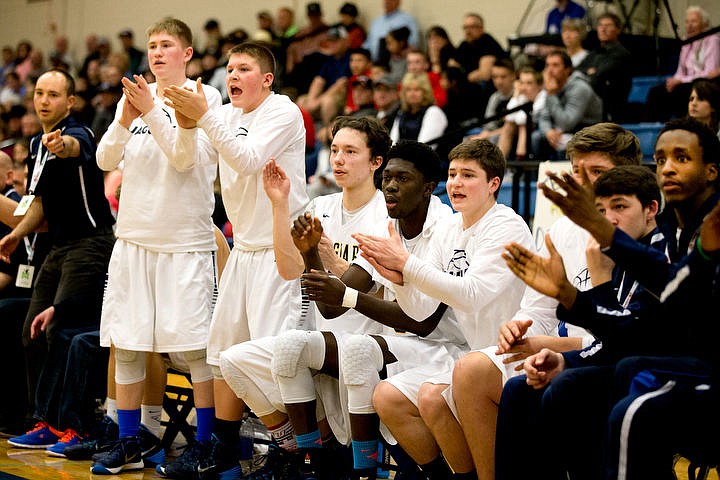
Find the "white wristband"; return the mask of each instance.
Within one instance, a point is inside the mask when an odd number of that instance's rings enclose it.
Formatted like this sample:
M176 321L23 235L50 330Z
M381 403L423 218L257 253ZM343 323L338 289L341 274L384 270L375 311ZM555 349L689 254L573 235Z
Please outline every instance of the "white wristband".
M346 286L344 293L342 302L341 306L348 308L355 308L356 304L357 304L358 292L357 290Z

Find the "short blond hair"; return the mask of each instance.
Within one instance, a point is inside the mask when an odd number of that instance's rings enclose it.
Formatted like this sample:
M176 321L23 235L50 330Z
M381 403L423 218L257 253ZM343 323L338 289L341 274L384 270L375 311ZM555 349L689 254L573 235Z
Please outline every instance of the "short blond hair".
M181 20L174 18L166 18L149 26L146 31L147 38L154 34L161 33L166 33L179 39L184 47L192 46L193 37L191 29Z

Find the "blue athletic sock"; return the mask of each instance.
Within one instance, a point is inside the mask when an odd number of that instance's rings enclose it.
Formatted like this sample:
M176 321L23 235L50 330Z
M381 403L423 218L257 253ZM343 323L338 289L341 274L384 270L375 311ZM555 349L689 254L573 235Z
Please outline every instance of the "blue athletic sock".
M137 436L139 430L141 415L141 409L126 410L117 409L119 430L119 438L123 438Z
M315 430L315 431L295 436L298 448L303 448L307 449L314 448L322 448L322 442L320 432L319 430Z
M213 430L214 419L215 415L215 407L197 408L196 406L196 422L197 426L195 438L198 441L209 441Z
M361 441L352 440L353 461L355 469L361 469L374 468L377 466L378 456L378 439L373 440Z

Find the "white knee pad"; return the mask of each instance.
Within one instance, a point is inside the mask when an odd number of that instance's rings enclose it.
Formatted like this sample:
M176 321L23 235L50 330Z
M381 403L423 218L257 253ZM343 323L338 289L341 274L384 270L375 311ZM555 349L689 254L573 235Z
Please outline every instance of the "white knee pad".
M379 372L383 369L384 360L382 351L378 343L369 335L352 335L345 340L340 348L341 356L341 365L344 383L346 384L348 393L348 412L356 414L363 414L376 413L371 400L375 386L380 382Z
M271 365L272 372L275 377L283 399L284 403L300 403L317 399L311 369L319 370L324 362L325 350L325 342L322 333L315 331L309 331L291 330L276 337Z
M115 380L116 384L125 385L133 384L144 381L146 374L146 356L145 352L134 351L115 348Z
M212 374L214 380L223 380L223 376L220 367L216 365L209 365L211 370Z
M317 331L289 330L276 337L273 349L273 358L271 364L271 368L274 375L285 377L294 377L299 366L320 369L324 361L325 349L325 344L323 334Z
M270 414L278 409L269 401L267 397L245 372L243 372L223 351L219 357L220 368L224 380L233 391L259 418Z
M205 382L213 379L214 377L212 370L206 361L206 349L197 350L175 353L171 358L176 357L182 360L180 362L186 364L191 376L191 380L193 384Z

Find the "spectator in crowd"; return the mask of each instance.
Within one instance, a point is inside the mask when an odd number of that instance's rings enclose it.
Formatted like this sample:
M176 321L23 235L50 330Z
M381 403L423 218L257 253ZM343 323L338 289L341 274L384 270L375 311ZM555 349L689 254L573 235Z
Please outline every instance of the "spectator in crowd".
M583 19L585 15L585 10L583 7L571 0L555 0L556 6L547 13L545 33L550 34L557 34L561 32L562 26L562 22L566 19Z
M8 112L13 105L20 105L25 92L25 87L21 81L19 75L13 70L7 70L4 75L4 84L0 92L0 112Z
M357 7L354 3L346 2L341 7L339 12L340 18L340 24L345 27L348 33L349 43L351 49L361 48L367 37L367 33L364 27L358 23L358 17L359 13Z
M323 43L323 47L327 55L320 69L314 77L307 94L299 97L297 103L322 123L323 126L329 126L330 122L341 112L345 104L347 84L348 79L351 75L349 64L350 60L350 54L348 50L348 40L346 30L341 25L329 29Z
M351 76L349 79L349 84L352 85L353 81L359 76L370 76L372 64L370 53L367 49L361 48L357 48L355 49L350 49L350 54L349 65ZM346 115L351 113L357 109L352 96L352 90L348 89L345 106L343 113Z
M543 74L526 65L520 69L517 82L516 93L506 106L508 110L528 102L532 102L531 118L532 124L531 130L529 132L526 111L517 111L506 116L498 142L498 146L507 159L522 160L528 158L528 137L538 126L538 117L545 104L547 93L543 88Z
M619 17L610 11L598 16L596 28L600 46L592 50L582 62L577 66L576 70L585 74L594 90L603 101L603 119L617 123L622 121L625 111L626 100L632 84L632 57L630 53L619 41L622 23Z
M269 35L270 41L271 46L275 46L276 42L276 35L274 27L274 21L273 17L269 11L265 10L260 10L256 15L258 31L264 31Z
M465 71L470 82L479 82L484 85L488 96L492 93L491 78L492 67L497 59L509 57L493 36L485 32L483 17L476 13L469 13L464 16L463 25L464 39L457 48L457 61Z
M720 139L720 86L716 83L707 79L697 79L693 82L688 104L687 115L707 125L714 131L718 133Z
M432 88L428 76L423 74L406 73L402 81L400 93L401 107L390 131L390 137L394 143L400 139L415 140L423 143L437 138L443 135L448 123L447 118L443 110L436 106Z
M383 58L385 47L386 36L390 31L405 27L409 30L408 41L409 45L416 48L420 47L419 43L420 39L417 21L413 16L401 10L400 9L401 0L383 0L384 13L372 20L370 27L368 31L368 36L363 46L371 51L373 62L377 63Z
M513 62L507 58L497 59L491 70L491 76L493 84L495 90L489 98L485 111L485 118L489 118L498 115L507 109L508 103L512 97L516 78ZM487 139L494 143L497 143L504 123L504 118L499 118L483 124L483 130L473 138Z
M129 78L132 78L132 75L138 75L148 69L148 65L146 53L134 46L134 36L132 30L128 29L123 29L118 35L124 52L126 53L128 61L128 66L127 71L123 73Z
M46 69L44 58L44 54L39 48L33 48L28 55L28 57L21 63L16 66L15 70L23 83L30 81L34 83L37 79Z
M538 129L532 133L532 149L537 159L564 159L565 147L572 134L587 126L600 122L602 118L602 101L581 73L573 71L572 63L567 53L560 50L555 50L546 57L543 73L543 83L547 94L546 105L541 111L538 123Z
M666 80L665 84L654 87L648 92L647 105L650 111L650 119L654 121L666 121L673 117L680 117L686 114L686 102L689 96L693 80L700 78L708 78L713 79L720 76L720 34L716 33L685 44L681 48L677 68L674 74ZM710 29L710 18L708 12L699 6L691 6L687 8L685 20L686 38L690 39Z
M587 56L589 52L584 48L582 43L588 34L587 25L583 19L575 18L564 18L561 24L561 34L562 42L568 55L571 59L573 67L577 67Z
M357 110L351 113L350 116L362 117L367 116L372 117L376 117L378 113L374 105L374 100L373 81L367 76L363 76L359 76L351 82L351 89L355 105L357 106Z
M326 37L326 33L330 27L324 20L321 5L316 2L311 2L306 5L306 12L307 24L298 30L287 49L284 84L296 89L299 95L308 92L311 83L325 59L325 54L322 50L322 44Z
M407 71L407 62L406 55L409 50L409 38L410 30L406 27L401 27L387 33L385 40L385 50L378 62L379 65L383 65L386 69L388 74L393 77L395 81L400 82Z
M427 56L431 66L431 71L441 74L451 65L458 66L455 49L447 32L444 28L438 25L433 25L427 32L426 46Z
M409 49L406 55L407 67L407 71L411 73L427 74L433 90L436 105L441 108L444 108L447 102L447 93L442 85L442 78L441 74L431 70L427 55L422 50L416 49Z
M6 72L12 70L14 67L15 52L13 48L8 45L2 47L0 62L0 86L4 85L4 76Z
M276 29L276 34L282 39L288 40L293 38L297 33L299 29L295 21L295 17L294 10L288 7L280 7L277 11L274 24Z
M13 62L14 66L14 70L17 72L21 82L24 83L25 81L28 68L30 51L31 52L33 48L32 43L26 40L23 40L18 43L16 47L15 58ZM18 71L18 69L22 64L21 71Z
M109 83L102 83L98 90L98 100L95 105L95 113L90 127L97 141L99 142L115 117L117 105L123 93L122 85L113 85Z
M42 126L39 119L37 115L34 111L27 111L21 118L21 131L22 137L28 140L36 135L41 132Z
M219 59L222 54L220 48L220 41L223 36L218 20L211 18L206 21L203 28L205 35L205 42L204 47L202 50L203 54L210 54Z
M53 50L49 53L48 58L50 67L55 67L64 68L74 75L76 74L77 66L69 48L69 44L67 36L63 35L59 35L55 37Z
M487 101L481 86L476 83L469 82L462 68L457 66L450 66L443 74L443 85L447 93L447 104L444 109L448 118L449 125L449 129L455 129L459 127L462 122L473 118L480 120L484 115L484 111ZM450 141L454 145L462 141L463 135L461 132L455 139Z
M373 81L373 98L377 112L376 117L383 126L390 132L400 107L400 99L398 89L398 85L390 76L385 74L380 76Z

